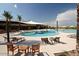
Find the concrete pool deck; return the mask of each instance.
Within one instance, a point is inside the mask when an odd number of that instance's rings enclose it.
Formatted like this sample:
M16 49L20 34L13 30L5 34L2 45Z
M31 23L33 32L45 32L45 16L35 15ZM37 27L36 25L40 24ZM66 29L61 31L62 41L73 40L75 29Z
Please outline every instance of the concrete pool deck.
M74 33L61 33L59 34L51 37L55 37L59 36L60 37L60 41L65 43L66 44L59 43L52 45L49 44L43 45L40 46L40 52L45 52L50 56L56 56L53 54L58 53L59 53L67 51L76 50L76 39L75 38L71 38L67 36L72 34ZM0 56L7 56L7 50L6 45L0 45ZM37 40L41 41L41 37L28 37L30 36L26 37L28 36L23 37L27 40ZM0 34L0 41L4 41L3 37L1 36L4 36ZM49 36L48 38L50 38Z

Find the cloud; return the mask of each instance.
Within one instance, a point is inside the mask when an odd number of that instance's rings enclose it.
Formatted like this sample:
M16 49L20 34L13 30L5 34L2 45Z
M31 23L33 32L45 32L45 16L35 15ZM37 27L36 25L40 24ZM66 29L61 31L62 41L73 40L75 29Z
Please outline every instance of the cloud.
M57 20L59 21L59 25L76 25L77 23L76 19L77 21L77 11L74 9L70 10L68 10L62 13L58 14L58 15L56 19Z
M17 4L14 4L14 7L17 8Z

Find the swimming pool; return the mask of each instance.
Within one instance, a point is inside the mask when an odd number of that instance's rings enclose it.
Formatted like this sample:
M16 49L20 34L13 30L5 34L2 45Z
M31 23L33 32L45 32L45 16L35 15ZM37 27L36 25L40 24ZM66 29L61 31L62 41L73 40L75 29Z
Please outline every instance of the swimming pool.
M24 36L29 36L38 37L49 36L53 36L58 34L58 32L54 30L49 30L47 31L36 31L28 32L24 32L19 35Z
M28 32L24 32L19 35L23 36L27 36L38 37L51 36L53 36L59 34L59 32L70 33L75 33L76 35L76 30L74 29L62 29L57 32L56 30L50 29L52 30L44 31L34 31Z

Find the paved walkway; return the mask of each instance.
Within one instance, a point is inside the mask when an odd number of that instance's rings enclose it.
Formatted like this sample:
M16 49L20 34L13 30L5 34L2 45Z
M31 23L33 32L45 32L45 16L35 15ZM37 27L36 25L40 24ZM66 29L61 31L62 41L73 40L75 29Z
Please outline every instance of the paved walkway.
M50 45L49 43L48 45L41 45L41 47L40 47L40 52L46 52L47 54L51 56L54 56L54 53L60 53L60 52L71 51L71 50L75 50L76 49L76 39L73 38L69 38L68 35L70 35L70 33L60 33L59 35L55 35L60 37L60 41L63 42L63 43L57 43L58 44ZM6 46L3 45L0 45L0 55L7 55L7 50L6 50ZM25 37L26 40L40 40L41 41L40 37ZM2 38L1 36L0 38ZM49 37L48 37L49 38ZM64 43L64 44L63 44Z

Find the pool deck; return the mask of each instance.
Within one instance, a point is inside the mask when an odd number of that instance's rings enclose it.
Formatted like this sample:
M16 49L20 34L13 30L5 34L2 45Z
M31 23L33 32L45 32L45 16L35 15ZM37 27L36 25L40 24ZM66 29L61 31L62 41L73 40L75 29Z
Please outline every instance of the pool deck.
M59 53L67 51L76 50L76 39L74 38L69 38L68 35L74 34L72 33L61 33L59 34L51 37L55 37L59 36L60 37L60 41L66 44L59 43L52 45L49 44L43 45L40 46L40 52L45 52L50 56L56 56L53 54L58 53ZM7 50L5 45L0 45L0 56L7 56ZM41 41L41 37L28 37L30 36L26 37L25 35L25 39L28 40L37 40ZM2 36L4 35L0 34L0 41L4 41L3 37ZM49 36L48 38L50 38Z

